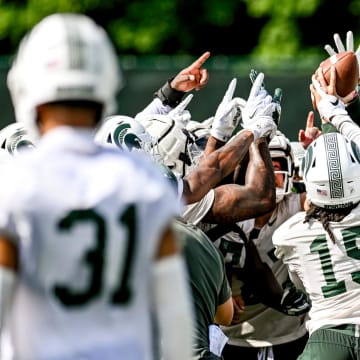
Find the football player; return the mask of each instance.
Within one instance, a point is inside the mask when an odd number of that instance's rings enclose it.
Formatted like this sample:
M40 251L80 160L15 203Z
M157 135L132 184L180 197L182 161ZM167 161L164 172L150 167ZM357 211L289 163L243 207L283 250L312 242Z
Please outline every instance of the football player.
M183 198L187 206L183 215L185 220L197 224L201 221L212 223L231 223L269 211L275 206L275 198L274 187L271 181L272 167L267 147L266 138L269 134L275 133L277 126L272 117L273 109L278 106L263 87L264 74L259 74L251 90L247 101L234 100L233 95L237 82L231 81L217 112L208 127L195 127L191 121L186 127L170 116L150 114L146 117L142 116L140 121L152 136L158 139L158 149L164 163L183 178ZM228 176L232 174L249 152L249 148L251 154L245 184L223 183ZM242 110L242 129L231 138L233 132L240 120L240 115L238 105L241 101L244 106ZM206 137L207 144L214 142L221 145L208 149L211 145L207 145L205 151L198 143ZM189 126L193 127L193 131L188 130Z
M303 349L307 338L307 332L303 322L303 314L309 310L309 304L306 296L289 281L286 266L274 256L274 246L271 240L273 231L291 216L299 211L303 210L306 193L292 193L292 184L294 173L294 157L289 139L282 132L278 131L269 144L269 149L274 170L272 176L275 180L276 190L276 205L275 209L263 215L237 223L237 230L222 236L215 242L226 258L231 270L233 296L241 295L246 310L238 316L238 321L231 326L223 328L225 333L230 339L224 350L224 359L245 358L251 360L270 358L283 360L296 359ZM254 277L255 272L247 269L248 254L245 260L245 264L239 261L238 250L247 243L256 247L260 260L264 264L268 282L274 276L283 293L281 301L272 300L265 289L269 287L269 283L258 283Z
M78 14L53 14L43 19L23 39L8 75L8 84L15 111L16 119L36 141L36 148L16 157L4 167L0 182L0 278L1 290L0 305L1 333L11 340L15 358L40 360L59 359L159 359L159 350L166 359L191 359L192 321L191 300L186 281L186 268L171 226L172 218L180 213L181 207L171 188L152 161L138 153L120 152L96 144L93 139L94 130L101 119L116 112L116 93L121 83L116 54L106 32L87 16Z
M195 327L193 343L193 353L196 359L209 360L220 359L223 346L221 342L225 336L217 338L222 333L218 325L230 325L233 315L233 307L230 286L225 271L224 260L221 254L206 235L198 227L179 218L174 221L173 226L183 247L187 266L189 273L189 281L192 291L193 306L195 313ZM150 136L142 125L134 119L124 116L113 116L106 119L94 138L96 142L131 152L140 151L147 153L151 147L152 141ZM183 194L183 180L161 162L158 162L159 167L165 178L172 185L177 197L180 201ZM213 271L209 276L209 269Z
M273 242L276 247L276 254L287 266L293 281L302 284L310 298L312 305L306 325L309 331L310 337L304 350L298 359L304 360L317 359L356 359L359 355L360 308L358 300L360 293L360 251L358 245L360 222L360 210L358 205L360 200L360 167L359 156L360 150L357 145L340 134L335 132L321 135L308 147L304 161L303 172L309 206L307 212L300 212L289 219L274 232Z
M323 133L330 132L342 129L347 132L344 135L353 137L356 133L356 129L351 125L352 123L349 118L358 125L360 125L360 108L359 85L345 97L340 97L336 92L336 72L333 70L330 77L330 84L325 80L322 71L317 70L314 75L313 83L311 86L311 91L314 108L320 115L322 121L321 126L321 130L314 125L314 111L309 112L305 129L299 130L298 139L305 150L310 144L314 140ZM346 46L342 41L338 33L333 34L336 49L327 43L324 47L330 57L342 51L350 51L354 52L354 41L352 31L348 31L346 35ZM324 115L328 114L330 116L338 115L333 122ZM321 109L317 109L317 104L320 100L320 96L323 99ZM355 52L359 64L360 45ZM315 86L315 81L319 82L319 86ZM333 96L329 98L325 96L325 94ZM317 91L321 86L320 93ZM327 100L331 103L326 105ZM350 117L344 116L340 115L347 115ZM334 107L334 104L339 105ZM338 98L339 103L336 102Z

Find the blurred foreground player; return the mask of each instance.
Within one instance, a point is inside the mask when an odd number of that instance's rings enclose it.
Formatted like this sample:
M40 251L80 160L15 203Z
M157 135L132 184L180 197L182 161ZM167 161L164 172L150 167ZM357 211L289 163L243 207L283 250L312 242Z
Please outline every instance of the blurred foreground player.
M123 153L96 145L93 140L94 129L101 118L115 111L115 95L120 82L116 56L105 32L90 19L82 15L68 14L54 14L42 20L23 40L8 76L8 84L15 110L16 120L25 126L31 136L40 138L35 149L16 158L7 165L0 180L1 205L0 212L1 331L4 339L10 339L16 359L50 360L55 359L159 359L160 340L153 328L160 329L163 356L167 359L189 359L191 355L191 337L192 321L190 299L186 283L183 258L178 251L170 224L174 215L178 215L181 208L171 188L157 168L148 158L138 154Z

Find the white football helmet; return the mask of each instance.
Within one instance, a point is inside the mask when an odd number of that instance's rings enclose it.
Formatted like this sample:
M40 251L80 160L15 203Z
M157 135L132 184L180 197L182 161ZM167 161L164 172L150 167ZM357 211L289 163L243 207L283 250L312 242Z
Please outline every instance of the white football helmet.
M23 125L19 123L11 123L0 130L0 148L7 152L10 155L15 156L23 150L35 147L34 142L30 137L27 132Z
M303 159L305 155L305 150L299 141L291 141L290 143L294 156L294 161L295 171L300 177L302 176L301 169L301 164Z
M195 166L202 152L200 148L196 144L196 139L181 123L177 122L172 118L166 115L150 115L141 119L141 122L152 137L157 138L161 161L173 171L179 174L183 177Z
M308 200L315 205L323 208L336 209L347 207L352 205L360 201L360 150L356 143L349 140L339 133L327 133L320 136L310 144L306 151L305 157L303 163L303 176L306 188Z
M124 150L131 151L142 151L154 155L155 159L158 153L156 139L152 137L141 123L128 116L118 115L105 118L95 135L95 141L96 143L108 146L116 146Z
M281 131L277 130L275 135L272 139L269 144L269 150L272 160L276 159L280 161L281 167L281 171L274 171L275 174L282 174L284 178L283 187L281 188L276 188L276 203L280 202L284 197L286 195L292 192L294 169L294 157L292 149L289 140Z
M122 82L116 54L106 32L87 16L79 14L67 14L63 13L48 16L35 26L21 42L15 59L8 74L7 83L15 110L16 120L23 123L31 136L36 139L40 134L36 123L36 107L41 104L59 101L74 100L95 102L103 105L103 116L112 115L116 109L116 94Z
M212 125L214 118L215 117L211 117L201 122L190 120L188 124L187 123L186 128L195 138L195 142L198 147L203 151L205 149L208 138L209 138Z

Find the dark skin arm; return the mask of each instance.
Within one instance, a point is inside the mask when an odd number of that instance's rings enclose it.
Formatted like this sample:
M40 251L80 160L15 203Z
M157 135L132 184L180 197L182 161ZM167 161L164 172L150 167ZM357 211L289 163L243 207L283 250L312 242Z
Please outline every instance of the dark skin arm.
M206 146L204 152L204 156L208 156L211 153L215 151L225 145L225 143L210 135L206 144Z
M242 160L247 153L250 146L253 140L253 135L251 131L243 130L230 142L227 143L223 146L207 155L202 157L197 167L190 173L183 178L183 183L184 187L183 192L183 198L187 204L191 204L200 200L213 188L218 185L220 181L233 172L236 167Z
M272 163L266 140L262 138L251 144L249 151L249 162L247 166L244 185L234 184L225 184L215 188L215 200L213 206L205 217L204 221L218 224L235 223L239 221L259 216L271 211L276 207L276 200L274 176ZM236 168L237 164L233 163L232 171Z

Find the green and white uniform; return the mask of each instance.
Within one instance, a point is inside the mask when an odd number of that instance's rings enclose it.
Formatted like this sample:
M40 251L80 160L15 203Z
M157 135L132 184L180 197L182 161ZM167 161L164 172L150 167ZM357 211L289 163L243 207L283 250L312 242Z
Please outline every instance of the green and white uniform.
M9 323L5 324L5 331L9 330L15 353L13 358L30 360L119 359L146 360L157 359L154 355L155 335L152 320L154 304L152 293L154 258L158 250L160 236L171 219L182 211L172 189L153 163L140 153L120 152L116 149L104 149L94 144L92 131L76 130L66 127L60 127L43 136L36 149L4 165L0 183L0 229L18 239L17 245L19 252L19 276Z
M360 307L359 303L360 293L360 208L358 207L340 222L330 222L330 226L336 238L335 245L331 240L320 222L313 220L309 223L303 224L305 215L303 212L296 215L283 224L274 234L273 241L277 248L276 253L289 266L289 271L301 281L310 298L312 304L307 325L310 335L322 326L350 324L360 324Z
M224 332L229 338L228 344L241 347L250 347L259 348L272 346L290 342L303 337L306 333L306 329L301 317L292 316L288 316L265 305L257 301L249 289L249 284L240 280L235 276L232 277L232 290L234 295L241 293L245 303L245 311L241 318L241 323L223 328ZM300 194L291 193L284 196L284 199L277 204L276 208L267 223L261 229L257 237L253 240L257 248L261 258L270 268L281 285L285 285L288 280L288 274L286 265L280 260L275 257L274 252L275 248L271 240L274 230L291 216L301 210L300 198ZM222 249L231 249L231 241L237 241L240 245L242 241L238 235L234 233L230 233L216 241ZM237 223L243 230L248 238L254 227L254 219L252 219ZM224 254L230 259L229 253Z

